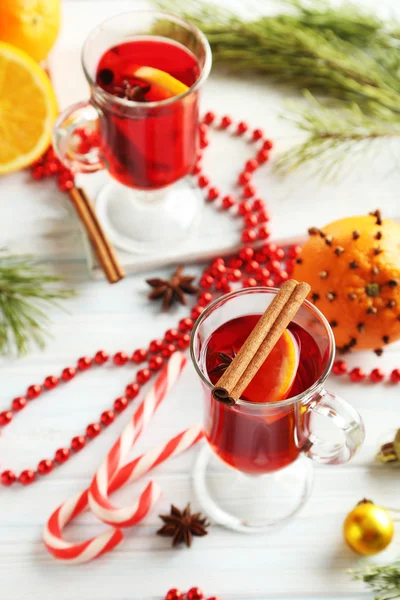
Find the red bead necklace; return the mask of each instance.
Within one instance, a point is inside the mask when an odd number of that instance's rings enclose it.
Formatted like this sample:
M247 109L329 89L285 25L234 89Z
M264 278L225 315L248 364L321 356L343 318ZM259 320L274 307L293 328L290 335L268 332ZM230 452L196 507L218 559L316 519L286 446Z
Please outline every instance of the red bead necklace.
M114 401L113 408L102 412L99 422L88 424L85 433L74 436L69 447L59 448L52 459L42 459L35 470L25 469L18 476L8 469L1 473L1 483L7 487L16 482L26 485L33 483L39 476L45 476L80 451L114 421L117 414L123 411L138 394L141 386L148 382L175 351L187 349L190 343L190 335L194 322L205 308L215 297L241 287L268 286L278 286L290 276L302 247L295 245L285 249L273 243L265 242L271 236L268 224L270 218L264 200L258 197L252 179L254 172L267 162L273 145L271 141L265 138L261 129L252 129L243 121L235 125L229 116L224 116L218 121L214 112L207 112L199 128L200 149L192 173L199 187L204 190L205 198L217 208L228 211L235 217L243 220L242 240L244 245L237 254L227 259L217 257L204 269L199 281L200 291L197 297L197 303L190 309L190 316L180 320L176 328L168 329L162 338L151 341L147 349L137 349L131 354L119 351L111 358L116 366L147 363L146 367L140 368L136 373L135 381L126 386L125 394ZM221 195L217 187L211 185L208 177L202 171L203 150L209 145L208 134L211 125L217 130L223 131L228 130L235 138L247 136L250 148L255 148L255 155L247 160L238 178L239 197L232 195ZM42 394L70 381L78 374L93 367L98 367L110 360L105 350L99 350L93 358L85 356L79 359L75 367L66 367L59 377L53 375L46 377L43 383L29 386L24 396L13 398L10 408L0 413L0 426L7 426L17 413ZM39 180L56 175L59 189L66 191L74 187L73 174L58 161L53 149L49 148L43 157L34 163L31 168L33 178ZM367 377L362 369L356 368L349 371L345 361L339 360L334 363L333 373L337 375L348 373L352 381L361 381ZM98 143L98 133L91 130L82 129L75 133L81 138L83 153ZM368 378L375 383L383 380L385 376L380 369L373 369ZM390 375L391 382L400 382L400 369L394 369ZM246 245L257 241L262 243L255 248Z
M368 375L361 367L355 367L349 370L347 363L343 360L338 360L334 362L332 370L333 374L338 375L336 376L348 375L351 381L356 382L361 382L367 380L373 383L378 383L386 381L396 384L400 382L400 368L395 368L387 375L379 368L372 369Z
M187 593L182 593L179 589L175 588L170 589L165 596L165 600L206 600L203 592L200 588L196 587L192 587ZM219 599L215 596L207 598L209 600L217 600Z
M123 412L129 404L139 393L141 386L148 382L155 372L161 369L166 358L179 349L184 350L188 348L190 341L189 332L194 322L190 319L182 319L179 325L179 330L167 330L163 340L153 340L149 345L148 350L142 349L135 350L131 356L121 351L114 354L112 358L114 365L120 367L130 363L139 364L147 361L147 367L142 368L137 371L135 380L126 386L124 395L116 398L111 409L103 411L98 422L88 424L84 433L73 437L69 447L60 448L56 451L53 459L44 459L39 462L35 471L31 469L25 469L17 477L13 471L7 469L1 473L1 483L7 487L18 481L23 485L28 485L34 482L38 475L48 475L55 466L65 463L73 453L77 453L83 449L89 441L95 438L114 421L117 414ZM94 367L99 367L109 362L109 355L103 350L99 350L93 358L86 356L79 358L76 366L64 368L59 377L53 375L46 377L43 383L29 386L26 391L25 395L14 398L9 409L0 413L0 425L5 426L9 424L15 415L26 407L29 402L35 400L45 392L49 392L61 384L65 385L80 373ZM171 336L171 331L174 338L174 344L167 341Z

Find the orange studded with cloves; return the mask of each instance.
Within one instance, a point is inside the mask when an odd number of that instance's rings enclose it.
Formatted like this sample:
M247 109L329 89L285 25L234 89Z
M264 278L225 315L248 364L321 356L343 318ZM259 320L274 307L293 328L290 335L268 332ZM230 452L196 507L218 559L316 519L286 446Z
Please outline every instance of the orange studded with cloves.
M315 304L327 318L333 330L338 349L344 352L354 349L373 349L380 355L384 346L400 338L400 225L388 219L384 219L378 210L368 215L345 218L334 222L321 229L314 227L310 228L308 241L304 244L293 273L295 279L308 282L311 286L309 300Z

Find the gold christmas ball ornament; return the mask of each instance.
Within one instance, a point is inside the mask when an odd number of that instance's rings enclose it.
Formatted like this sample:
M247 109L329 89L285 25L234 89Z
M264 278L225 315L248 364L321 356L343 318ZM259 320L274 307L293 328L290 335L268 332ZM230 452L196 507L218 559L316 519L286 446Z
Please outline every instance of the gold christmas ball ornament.
M385 508L375 505L372 501L364 499L348 514L344 522L343 530L345 539L350 548L357 553L361 555L367 556L376 554L384 550L391 543L394 533L394 523L388 512Z

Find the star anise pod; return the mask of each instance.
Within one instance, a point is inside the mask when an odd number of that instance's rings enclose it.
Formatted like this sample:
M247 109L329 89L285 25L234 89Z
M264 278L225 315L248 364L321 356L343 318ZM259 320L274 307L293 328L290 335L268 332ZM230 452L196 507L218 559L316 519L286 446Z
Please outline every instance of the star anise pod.
M198 288L192 283L195 278L194 276L183 275L183 266L179 266L174 273L170 280L158 278L149 279L145 282L154 289L149 295L150 300L161 298L163 298L162 309L165 310L169 308L175 301L179 301L183 305L187 304L185 294L197 294Z
M228 354L224 352L217 352L216 354L220 362L210 371L210 374L222 375L226 370L229 366L235 357L237 352L232 348L231 352L232 353Z
M151 90L151 84L139 85L133 85L132 87L128 81L124 81L124 97L129 100L139 102L146 102L146 94Z
M183 511L171 504L171 510L169 515L159 515L164 524L157 532L158 535L165 537L172 537L172 546L175 547L181 543L185 543L187 547L191 547L193 535L201 537L207 535L207 528L209 524L206 518L200 513L191 514L189 503Z
M101 82L104 82L104 88L110 93L120 98L124 98L132 101L143 102L147 102L146 96L151 88L150 84L143 83L143 85L139 84L132 84L127 80L123 80L122 85L113 84L110 80L110 75L108 75L108 69L103 69L101 73L104 73L100 79ZM109 81L109 83L105 82Z

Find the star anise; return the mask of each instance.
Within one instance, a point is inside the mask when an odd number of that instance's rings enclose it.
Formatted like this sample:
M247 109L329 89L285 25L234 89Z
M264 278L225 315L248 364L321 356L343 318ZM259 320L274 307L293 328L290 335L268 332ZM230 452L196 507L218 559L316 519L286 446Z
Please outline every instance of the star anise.
M129 100L139 102L146 102L146 94L152 89L150 84L139 85L135 85L131 86L131 85L128 81L124 81L124 97Z
M98 75L98 79L106 91L107 91L115 96L137 102L147 102L146 94L151 90L151 85L144 82L142 83L137 81L131 83L128 79L123 80L121 85L113 83L114 76L111 70L107 69L103 69Z
M201 537L207 535L207 528L209 524L206 518L200 513L191 514L189 503L183 511L171 504L171 510L169 515L159 515L164 523L161 529L157 530L157 534L164 537L172 537L172 546L175 547L181 543L185 543L187 547L191 547L193 535Z
M222 375L226 370L229 366L235 357L236 353L232 347L230 354L223 352L217 352L216 354L220 362L210 371L210 374Z
M157 299L163 297L162 309L165 310L169 308L175 301L179 301L183 305L187 304L185 294L197 294L198 288L192 283L195 278L194 276L183 275L183 266L179 266L174 273L170 280L158 278L149 279L145 282L155 289L149 294L149 300Z

